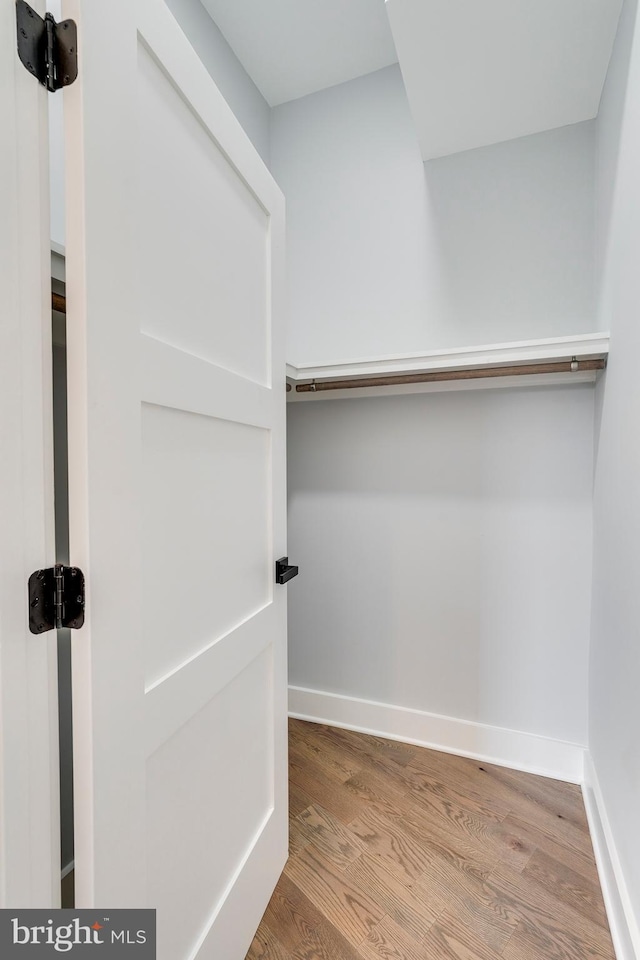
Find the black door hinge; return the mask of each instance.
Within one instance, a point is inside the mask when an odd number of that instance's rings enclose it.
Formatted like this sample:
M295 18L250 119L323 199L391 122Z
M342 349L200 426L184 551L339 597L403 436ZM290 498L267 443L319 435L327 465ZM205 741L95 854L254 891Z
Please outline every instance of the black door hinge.
M85 591L85 582L83 572L78 568L58 564L53 567L36 571L31 576L28 583L29 605L29 628L32 633L39 634L52 629L67 628L78 629L84 624Z
M51 13L46 13L44 19L24 0L16 0L17 46L20 59L26 68L30 72L51 92L73 83L78 73L77 46L77 28L74 20L67 20L57 23Z

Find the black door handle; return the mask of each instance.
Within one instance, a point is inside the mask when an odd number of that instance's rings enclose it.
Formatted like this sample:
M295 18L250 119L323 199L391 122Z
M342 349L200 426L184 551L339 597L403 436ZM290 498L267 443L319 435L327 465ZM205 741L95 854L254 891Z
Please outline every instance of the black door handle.
M283 557L276 561L276 583L280 584L284 584L298 575L299 570L298 566L290 565L288 563L288 557Z

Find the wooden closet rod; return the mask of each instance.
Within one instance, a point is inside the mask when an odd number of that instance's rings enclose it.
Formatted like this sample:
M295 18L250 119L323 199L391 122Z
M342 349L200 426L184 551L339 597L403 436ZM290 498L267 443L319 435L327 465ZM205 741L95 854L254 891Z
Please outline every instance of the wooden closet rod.
M409 384L502 377L602 370L605 366L605 359L580 360L540 363L471 369L464 369L380 376L296 384L296 391L301 393L369 387L391 386Z
M66 314L66 297L62 295L52 292L52 309L59 312Z

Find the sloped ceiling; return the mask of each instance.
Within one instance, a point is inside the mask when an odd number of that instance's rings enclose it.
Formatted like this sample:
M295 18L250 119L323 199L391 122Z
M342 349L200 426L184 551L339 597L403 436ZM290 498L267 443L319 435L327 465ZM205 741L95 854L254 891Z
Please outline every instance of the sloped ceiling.
M385 0L201 0L260 91L271 106L295 99L368 73L396 62L397 58L385 8Z
M360 76L399 61L424 160L431 159L591 119L596 116L623 0L332 0L201 0L271 107Z
M580 122L596 117L622 4L620 0L387 0L387 7L405 85L425 160Z

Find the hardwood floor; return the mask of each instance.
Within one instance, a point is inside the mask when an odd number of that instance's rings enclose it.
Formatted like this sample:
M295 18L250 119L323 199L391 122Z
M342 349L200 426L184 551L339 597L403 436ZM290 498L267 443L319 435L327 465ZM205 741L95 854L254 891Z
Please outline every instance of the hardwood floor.
M290 721L290 857L247 956L247 960L557 960L615 960L581 796L577 786L353 732L297 721Z

